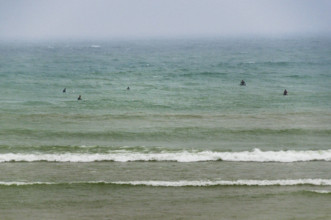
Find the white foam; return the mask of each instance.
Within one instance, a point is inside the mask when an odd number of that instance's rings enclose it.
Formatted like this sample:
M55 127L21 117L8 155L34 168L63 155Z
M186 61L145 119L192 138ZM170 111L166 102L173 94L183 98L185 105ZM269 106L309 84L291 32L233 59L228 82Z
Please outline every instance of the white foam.
M36 153L32 154L14 153L10 153L0 154L0 162L7 162L14 161L18 162L22 161L31 162L38 161L61 162L83 162L106 161L124 162L135 161L164 161L187 162L214 161L220 160L224 161L253 162L289 162L312 161L331 161L331 150L303 151L296 151L292 150L286 151L262 151L259 149L254 149L253 151L231 152L217 152L209 151L191 152L187 151L171 152L166 151L157 153L151 152L134 152L129 150L111 151L108 153L98 154L100 153L70 153L54 154Z
M18 186L33 185L53 185L57 183L47 182L0 182L0 185L7 186Z
M309 192L312 192L322 194L327 194L331 193L331 191L325 190L312 190Z
M156 186L176 187L191 186L277 186L275 185L283 186L306 185L310 185L327 186L331 185L331 179L298 179L296 180L243 180L229 181L225 180L213 181L160 181L142 181L120 182L114 182L114 184L122 184L135 185Z
M233 181L227 180L214 180L216 181L208 180L202 180L190 181L186 180L172 181L119 181L112 182L102 181L72 182L65 183L61 182L58 183L54 182L0 182L0 185L10 186L37 185L46 185L69 184L108 184L125 185L140 186L171 187L185 187L189 186L193 187L216 186L287 186L304 185L327 186L331 186L331 179L293 179L291 180L237 180ZM317 190L313 192L324 193L329 193L329 191Z

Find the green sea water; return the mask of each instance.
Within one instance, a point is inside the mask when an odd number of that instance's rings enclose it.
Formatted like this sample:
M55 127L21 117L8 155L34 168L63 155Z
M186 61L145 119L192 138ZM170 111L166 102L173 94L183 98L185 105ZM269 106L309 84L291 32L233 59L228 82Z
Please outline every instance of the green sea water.
M327 38L309 38L257 39L204 39L113 41L0 42L0 219L330 219L331 171L331 101L331 40ZM246 86L239 86L241 80L245 80ZM288 96L282 95L286 88ZM80 94L83 100L76 100Z

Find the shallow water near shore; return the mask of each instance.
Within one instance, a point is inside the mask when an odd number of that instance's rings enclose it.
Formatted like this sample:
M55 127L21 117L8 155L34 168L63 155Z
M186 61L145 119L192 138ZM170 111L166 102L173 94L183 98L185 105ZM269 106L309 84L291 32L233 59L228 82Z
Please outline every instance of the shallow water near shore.
M330 61L331 40L324 38L286 39L218 39L80 42L10 42L0 42L0 213L0 217L6 219L331 219L329 203L331 194L331 116ZM241 80L245 80L246 86L239 86ZM289 94L283 97L284 88ZM83 100L76 100L80 94Z

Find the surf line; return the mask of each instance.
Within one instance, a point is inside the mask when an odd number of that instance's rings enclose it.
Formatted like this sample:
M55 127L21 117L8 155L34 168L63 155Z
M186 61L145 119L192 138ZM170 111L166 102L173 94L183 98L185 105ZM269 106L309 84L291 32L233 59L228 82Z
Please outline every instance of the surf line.
M89 181L67 182L3 182L5 181L0 182L0 186L22 186L45 185L61 185L84 184L93 184L116 185L121 185L142 186L165 187L193 187L216 186L291 186L302 185L325 186L331 186L331 179L294 179L272 180L246 180L236 180L232 181L228 180L217 180L213 181L209 180L199 180L191 181L187 180L171 181L157 181L153 180L139 181Z
M101 161L124 162L128 162L141 161L145 162L152 161L163 161L186 162L218 161L249 162L280 162L285 163L311 161L331 161L331 150L305 151L296 151L292 150L286 151L262 151L258 149L254 149L253 151L231 152L199 151L201 152L180 151L174 152L134 152L125 150L123 151L111 151L107 153L35 153L31 154L19 153L6 153L0 154L0 162L35 162L39 161L54 162L94 162Z

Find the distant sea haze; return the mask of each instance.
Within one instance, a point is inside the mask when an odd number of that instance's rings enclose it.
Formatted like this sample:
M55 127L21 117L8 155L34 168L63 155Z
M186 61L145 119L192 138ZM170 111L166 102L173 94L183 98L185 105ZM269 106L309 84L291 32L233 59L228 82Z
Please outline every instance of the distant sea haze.
M330 40L323 38L223 39L114 41L86 42L0 43L0 165L1 217L5 219L232 219L326 219L331 219L329 205L331 186L331 128L330 49Z

